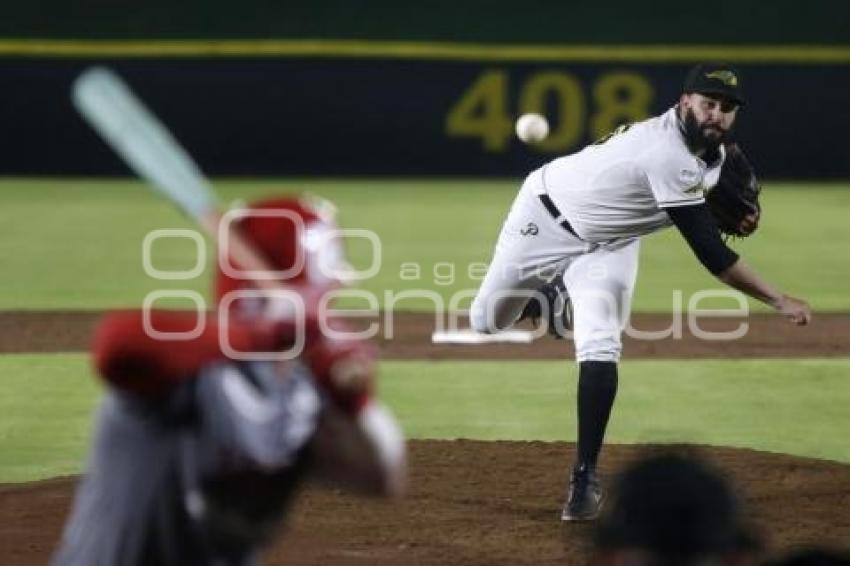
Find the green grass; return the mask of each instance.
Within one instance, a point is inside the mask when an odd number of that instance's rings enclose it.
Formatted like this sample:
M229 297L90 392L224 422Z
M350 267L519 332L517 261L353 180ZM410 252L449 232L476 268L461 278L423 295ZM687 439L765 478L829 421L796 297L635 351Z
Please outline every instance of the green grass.
M136 181L2 179L0 183L0 309L46 309L101 308L139 304L150 290L187 288L206 293L210 282L207 274L188 282L159 282L144 276L140 251L145 234L156 228L188 228L192 225ZM307 189L337 202L344 227L373 229L383 241L381 273L359 286L376 294L383 304L384 294L409 289L431 290L446 303L453 293L478 286L467 274L469 264L488 261L500 226L516 190L516 181L294 180L221 181L217 188L225 201ZM759 235L736 245L751 264L788 291L808 298L817 310L850 310L850 294L845 292L850 270L843 244L850 240L850 224L843 218L850 207L850 185L767 184L764 194L764 221ZM670 311L673 288L683 289L686 298L698 289L721 287L701 269L675 230L648 237L644 243L634 309L640 311ZM185 241L155 247L154 264L161 269L188 269L192 263L190 248ZM368 246L352 243L351 254L356 265L365 266L369 261ZM433 310L431 301L406 299L398 303L398 308ZM421 267L419 275L410 270L411 263ZM453 267L454 281L446 282Z
M747 447L850 462L850 447L845 438L850 426L850 379L850 360L754 360L683 363L679 361L627 362L622 364L619 396L612 419L608 440L619 443L668 442L678 441ZM574 440L575 364L561 361L533 362L396 362L382 362L380 388L381 398L393 408L411 438L445 438ZM91 426L91 415L101 391L90 373L86 354L29 354L0 356L4 392L0 404L0 482L24 481L80 471Z
M694 364L677 361L634 361L621 363L619 392L607 437L608 441L618 443L683 442L744 447L850 462L850 447L845 436L850 427L850 379L850 360L778 360L714 361L701 360ZM554 361L542 362L384 362L381 392L396 411L410 436L432 438L575 440L575 385L578 371L574 364Z
M90 377L88 356L81 354L28 354L24 355L5 355L0 358L0 371L2 375L3 392L0 403L0 482L23 481L79 472L91 428L93 411L100 393L99 384Z

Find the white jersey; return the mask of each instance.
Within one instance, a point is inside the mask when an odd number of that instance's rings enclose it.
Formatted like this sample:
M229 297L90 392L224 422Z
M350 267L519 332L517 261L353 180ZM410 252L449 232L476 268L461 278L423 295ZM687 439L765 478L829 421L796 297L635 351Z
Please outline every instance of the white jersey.
M672 223L664 208L703 203L705 191L717 183L725 153L721 145L721 158L711 167L690 152L686 145L678 124L677 111L675 106L661 115L626 127L603 142L587 146L582 151L553 160L542 168L544 188L580 237L588 242L601 242L644 235L668 226Z

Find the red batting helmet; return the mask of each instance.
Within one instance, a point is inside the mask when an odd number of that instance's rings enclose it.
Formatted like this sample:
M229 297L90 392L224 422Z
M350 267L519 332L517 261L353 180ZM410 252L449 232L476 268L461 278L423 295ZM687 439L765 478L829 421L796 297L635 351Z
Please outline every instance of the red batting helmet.
M329 286L339 282L342 271L346 266L343 249L338 237L334 206L330 202L319 199L295 196L283 196L262 200L239 208L234 225L258 250L276 271L287 272L285 282L295 285ZM215 289L216 300L220 301L228 292L255 287L249 279L236 277L222 268L223 257L218 259L216 272ZM231 268L238 269L237 265L229 259Z

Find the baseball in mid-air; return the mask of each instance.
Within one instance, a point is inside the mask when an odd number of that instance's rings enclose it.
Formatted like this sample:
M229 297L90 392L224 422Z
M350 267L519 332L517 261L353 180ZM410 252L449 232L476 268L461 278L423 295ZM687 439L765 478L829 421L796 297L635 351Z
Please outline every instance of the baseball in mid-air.
M528 113L520 116L516 122L515 127L516 134L519 139L526 143L534 143L539 142L545 139L549 132L549 124L545 117L536 113Z

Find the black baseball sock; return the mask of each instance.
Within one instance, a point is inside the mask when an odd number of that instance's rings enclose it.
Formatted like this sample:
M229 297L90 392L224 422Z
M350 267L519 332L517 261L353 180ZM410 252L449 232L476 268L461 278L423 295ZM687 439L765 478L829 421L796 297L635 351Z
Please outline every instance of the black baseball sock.
M617 392L618 379L617 364L613 362L586 361L579 364L580 368L578 390L578 439L576 468L595 468L597 460L602 444L611 409Z

